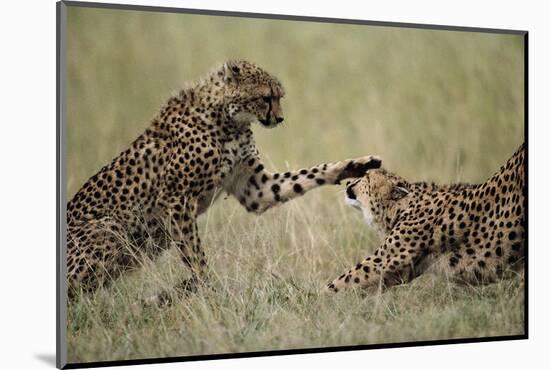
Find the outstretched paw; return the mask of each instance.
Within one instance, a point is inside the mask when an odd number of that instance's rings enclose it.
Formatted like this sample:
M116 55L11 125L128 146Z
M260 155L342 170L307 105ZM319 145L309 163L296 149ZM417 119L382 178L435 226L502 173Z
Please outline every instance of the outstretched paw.
M336 184L340 184L341 181L350 178L355 178L364 176L367 171L371 169L376 169L381 167L382 161L379 156L366 156L356 159L350 160L346 166L339 175L336 180Z

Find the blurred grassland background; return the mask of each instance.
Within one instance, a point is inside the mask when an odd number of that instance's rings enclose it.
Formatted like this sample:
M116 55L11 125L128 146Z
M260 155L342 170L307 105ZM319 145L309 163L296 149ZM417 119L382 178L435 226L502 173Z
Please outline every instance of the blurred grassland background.
M186 83L196 80L229 57L254 61L283 81L287 94L283 101L286 124L270 131L254 126L257 144L268 169L280 171L369 154L382 155L385 167L411 180L484 182L513 152L524 139L524 54L523 36L209 16L77 8L68 8L67 89L67 193L69 200L86 180L121 151L144 130L161 105ZM381 240L364 225L359 214L343 205L342 187L325 187L258 217L247 213L232 199L220 199L200 220L201 233L212 271L212 289L179 300L171 307L159 308L135 306L136 298L169 286L186 274L173 252L118 280L113 286L69 305L68 358L73 362L331 346L523 334L523 279L519 277L483 287L456 286L444 277L429 274L382 294L370 295L353 291L330 298L317 294L321 286L375 249Z

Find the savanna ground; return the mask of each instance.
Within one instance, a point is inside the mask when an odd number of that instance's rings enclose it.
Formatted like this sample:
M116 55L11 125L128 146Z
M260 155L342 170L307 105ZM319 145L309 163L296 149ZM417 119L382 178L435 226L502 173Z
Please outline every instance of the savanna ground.
M492 174L523 141L523 42L521 36L184 15L68 8L68 118L67 122L68 198L92 175L136 138L166 99L189 81L195 80L227 58L242 58L256 62L280 78L286 88L284 126L271 130L254 127L257 144L269 169L279 171L368 154L382 155L385 167L411 180L482 182ZM458 286L442 276L427 274L406 285L395 287L384 293L369 295L354 290L334 297L319 295L320 287L376 248L381 239L364 225L359 214L343 204L342 187L324 187L259 217L249 214L232 199L221 199L198 221L211 268L211 288L180 299L170 307L141 306L135 299L169 287L185 274L175 253L169 253L91 296L81 297L68 307L68 360L74 362L188 355L523 334L524 283L521 276L482 287Z

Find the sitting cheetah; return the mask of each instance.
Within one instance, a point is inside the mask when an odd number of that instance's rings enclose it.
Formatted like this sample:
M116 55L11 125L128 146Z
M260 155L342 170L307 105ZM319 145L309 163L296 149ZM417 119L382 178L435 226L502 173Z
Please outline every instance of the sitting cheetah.
M207 262L198 236L196 218L209 207L222 191L234 196L248 211L260 214L270 208L299 196L314 188L327 184L335 184L346 178L362 176L367 169L380 167L380 159L371 156L320 165L306 169L281 173L272 173L265 170L254 143L251 124L256 123L267 128L275 127L283 121L280 99L284 96L283 87L277 79L254 64L244 61L228 61L199 82L182 90L177 96L171 98L152 121L151 125L125 150L86 182L67 204L67 279L70 295L76 288L91 291L115 278L121 272L139 265L140 257L146 255L153 257L173 245L180 251L182 263L191 269L192 279L182 283L185 289L204 280Z
M517 151L497 173L483 184L459 184L443 186L424 183L408 183L403 179L382 169L370 171L362 178L349 184L346 190L346 200L348 204L362 211L366 222L380 232L385 239L382 245L371 255L326 286L326 291L335 292L350 287L385 287L409 281L421 274L437 259L439 266L445 268L459 281L470 283L491 282L506 269L522 270L525 250L525 207L524 144Z

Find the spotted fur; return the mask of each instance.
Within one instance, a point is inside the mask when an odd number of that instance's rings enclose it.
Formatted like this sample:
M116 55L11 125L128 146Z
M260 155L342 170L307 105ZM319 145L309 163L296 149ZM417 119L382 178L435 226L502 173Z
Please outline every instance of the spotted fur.
M434 264L443 268L459 281L470 283L483 283L493 281L505 271L517 271L523 268L525 249L525 209L526 205L524 163L525 148L523 144L495 175L482 184L458 184L442 186L423 183L409 183L400 177L381 169L370 171L361 179L350 184L346 190L346 202L361 211L384 238L384 242L375 252L328 284L326 290L332 292L355 286L366 288L371 287L386 287L412 280Z
M90 291L116 278L121 272L138 266L143 255L154 257L164 250L172 246L179 250L183 264L191 269L194 281L203 281L206 276L207 261L201 245L196 220L216 199L222 191L234 196L248 211L260 214L270 208L304 194L311 189L327 184L335 184L346 178L361 176L367 169L380 167L380 160L372 156L323 164L309 168L281 173L273 173L266 170L259 157L250 126L255 123L267 128L275 127L283 121L280 99L284 96L283 87L277 79L254 64L244 61L229 61L197 83L185 89L169 100L152 121L151 125L124 151L87 181L67 204L67 280L70 291L81 288Z

